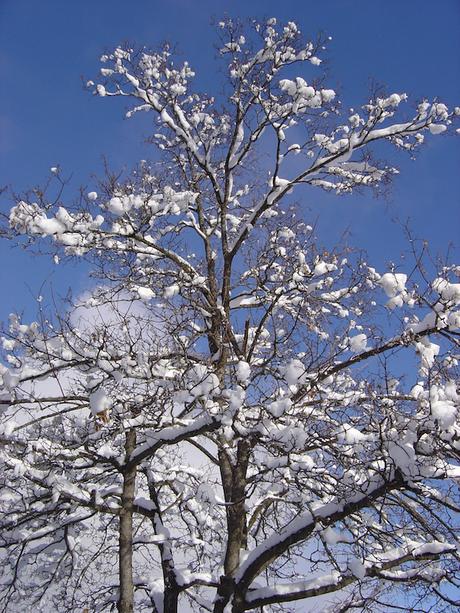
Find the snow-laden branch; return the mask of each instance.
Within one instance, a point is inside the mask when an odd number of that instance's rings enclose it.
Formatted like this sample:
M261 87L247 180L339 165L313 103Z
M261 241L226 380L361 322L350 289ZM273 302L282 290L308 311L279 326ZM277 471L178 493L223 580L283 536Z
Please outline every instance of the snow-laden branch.
M311 579L290 584L280 584L270 587L250 589L246 596L246 609L251 609L267 606L273 603L281 603L316 597L325 594L338 593L349 585L367 578L379 578L389 580L413 580L418 578L438 581L443 578L443 573L433 574L430 578L429 573L418 567L413 568L408 571L398 571L392 570L409 562L436 561L443 555L457 552L457 545L436 541L431 542L411 544L390 552L382 552L379 562L375 563L366 562L362 563L356 559L352 561L351 571L342 573L338 571Z
M177 425L165 428L157 432L150 432L146 433L146 442L136 448L124 466L127 468L138 465L148 458L153 456L157 450L165 446L171 446L188 439L216 430L220 427L221 421L218 416L209 416L207 415L196 419L186 425Z
M396 476L387 480L382 479L380 475L376 474L363 490L355 492L349 499L332 503L311 505L311 509L302 514L281 530L264 541L254 549L250 551L247 557L238 570L234 579L241 590L247 590L252 582L269 564L283 553L290 547L306 539L313 531L318 521L325 526L330 525L367 506L386 493L399 488L403 485L402 480Z
M316 239L317 230L289 199L293 190L321 188L341 195L366 186L379 191L397 172L393 165L371 159L375 142L411 153L429 138L449 132L460 109L425 100L405 113L407 94L376 95L346 115L336 93L320 80L321 55L329 40L306 41L295 23L251 23L248 32L234 19L222 21L220 54L227 67L227 84L217 98L195 92L190 64L177 62L168 46L159 51L121 47L103 56L100 81L88 84L101 98L119 97L130 105L128 116L147 110L155 123L150 140L161 155L122 176L110 173L70 206L61 169L53 166L48 188L21 197L4 220L8 236L46 246L60 265L62 255L82 257L93 264L99 284L56 317L50 317L40 296L37 321L27 324L14 313L0 338L0 468L4 478L0 524L5 554L0 596L25 595L20 607L39 600L41 587L29 578L32 565L47 577L54 608L102 610L115 602L114 586L121 583L119 609L177 610L178 602L196 611L235 612L334 593L348 597L354 583L366 607L365 582L376 590L410 580L441 601L433 584L453 571L460 456L458 366L460 323L460 267L438 262L411 238L414 266L406 270L406 259L380 273L347 247L325 251ZM120 582L113 560L120 554ZM278 586L280 566L287 584Z

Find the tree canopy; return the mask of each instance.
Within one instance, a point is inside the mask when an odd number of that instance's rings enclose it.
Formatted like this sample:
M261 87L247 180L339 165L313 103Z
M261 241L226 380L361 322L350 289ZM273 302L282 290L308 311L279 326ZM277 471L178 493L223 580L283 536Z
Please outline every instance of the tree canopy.
M218 23L224 82L212 97L193 88L194 72L187 62L178 63L168 45L156 52L124 45L102 56L101 77L87 86L100 97L125 99L128 118L142 111L152 115L154 156L127 175L106 174L94 188L69 205L58 166L47 190L36 190L16 201L3 227L8 236L36 244L56 258L84 258L92 264L96 284L66 310L27 324L13 314L3 334L3 360L0 364L2 503L0 546L2 611L16 611L26 603L59 611L199 611L292 610L295 601L333 611L386 611L399 606L393 593L410 600L413 610L454 611L460 578L458 553L460 453L458 369L460 322L460 266L430 258L425 245L410 241L414 261L404 270L395 266L377 272L364 255L344 245L330 251L322 248L301 207L305 192L321 189L338 194L385 188L398 169L378 158L383 151L415 152L427 139L449 131L460 109L424 99L411 106L407 94L377 92L350 114L342 110L336 92L325 85L320 65L327 39L305 40L295 23L280 24L274 19L244 27L231 19Z

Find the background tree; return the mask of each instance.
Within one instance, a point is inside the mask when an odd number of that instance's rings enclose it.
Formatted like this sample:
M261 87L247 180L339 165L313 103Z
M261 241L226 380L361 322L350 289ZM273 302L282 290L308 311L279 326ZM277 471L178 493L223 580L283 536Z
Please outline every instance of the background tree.
M403 273L395 268L381 274L348 248L329 253L321 249L292 194L298 187L322 188L340 194L367 187L380 191L397 170L372 158L377 141L412 153L428 135L446 132L455 114L444 103L423 101L404 117L406 94L376 95L350 117L341 113L336 93L314 77L325 41L304 42L296 24L253 23L246 33L233 21L222 21L220 52L228 68L224 95L217 100L192 90L193 71L187 63L175 65L168 47L156 52L120 47L102 57L102 83L87 83L100 97L123 96L129 104L128 117L143 110L153 113L156 126L152 139L161 155L150 163L143 162L127 177L109 175L74 206L64 206L62 199L38 190L18 201L9 214L9 231L51 245L55 257L83 257L92 262L99 283L67 312L26 324L13 315L3 340L1 459L4 479L0 543L3 553L2 603L6 612L32 602L43 610L175 610L243 611L309 599L333 610L390 608L389 590L407 586L413 608L448 610L458 605L453 589L458 588L459 437L457 373L460 290L458 266L425 262L414 241L415 267ZM386 293L388 318L378 306Z

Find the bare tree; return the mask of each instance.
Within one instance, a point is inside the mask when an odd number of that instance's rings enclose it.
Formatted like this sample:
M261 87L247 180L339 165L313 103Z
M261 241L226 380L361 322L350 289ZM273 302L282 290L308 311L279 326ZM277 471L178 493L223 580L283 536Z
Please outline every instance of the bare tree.
M221 22L221 54L228 67L225 100L195 93L189 64L174 65L168 47L158 52L120 48L102 58L102 84L88 83L99 96L125 98L129 112L150 111L156 125L152 139L162 159L141 165L127 177L109 175L73 207L40 191L17 202L9 216L9 232L49 246L55 257L84 257L93 263L97 283L68 310L28 324L13 315L3 337L4 362L0 367L2 506L0 546L2 553L1 610L17 611L33 605L43 611L210 611L281 610L285 604L308 599L324 611L400 609L405 597L412 610L456 610L458 603L459 423L458 363L460 319L460 268L417 258L414 270L377 272L357 252L322 251L291 193L317 187L341 194L360 188L382 188L396 169L371 160L375 140L412 153L427 135L445 132L458 112L439 102L422 101L411 116L402 116L406 94L376 96L348 118L341 115L335 92L314 78L325 41L304 42L294 22L281 27L272 19L243 31L240 23Z

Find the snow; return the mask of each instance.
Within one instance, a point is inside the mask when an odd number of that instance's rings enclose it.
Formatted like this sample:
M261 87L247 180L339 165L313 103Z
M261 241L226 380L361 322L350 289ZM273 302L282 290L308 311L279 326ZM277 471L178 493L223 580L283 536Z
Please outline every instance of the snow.
M436 327L436 314L433 310L424 317L422 321L417 321L409 324L408 329L409 330L415 333L422 332L428 329Z
M5 368L4 370L0 371L1 376L3 385L8 391L12 391L19 385L20 379L19 373L15 373L9 369Z
M151 431L146 434L146 442L139 445L133 453L131 457L132 460L147 457L163 444L167 445L191 436L195 433L205 429L219 422L214 417L206 416L195 419L188 422L182 421L182 423L177 425L166 427L156 432Z
M149 499L143 496L137 496L134 500L134 504L139 506L148 511L155 511L156 507L154 503Z
M331 573L317 576L311 579L284 584L277 584L273 586L252 589L248 592L247 599L250 603L261 598L270 598L274 596L280 596L302 592L314 591L323 588L336 586L341 578L341 574L337 571Z
M338 437L340 441L346 444L352 444L350 445L358 444L373 438L372 435L367 435L363 433L359 430L349 424L343 424L342 428L338 431Z
M248 384L251 374L251 367L246 361L240 360L237 364L236 370L237 378L238 382L244 384Z
M334 263L330 263L323 261L319 261L321 262L316 263L313 273L314 276L320 276L333 271L337 269L337 267Z
M163 293L164 298L167 298L165 299L171 298L176 295L180 293L180 288L178 284L173 284L172 286L166 287Z
M188 384L187 387L191 396L194 398L201 397L212 397L219 389L219 381L216 375L208 370L208 367L203 364L195 364L187 373Z
M385 273L381 278L379 282L382 287L389 298L393 298L399 293L405 291L405 285L407 281L407 275L402 273Z
M458 403L460 400L460 395L457 391L457 382L451 379L447 381L443 387L443 392L448 400Z
M360 333L349 338L349 346L350 350L354 353L358 353L366 351L368 349L367 344L367 337L365 333Z
M435 135L440 134L446 131L447 130L447 126L442 124L431 124L429 127L431 134Z
M405 474L411 475L416 462L416 455L413 443L416 441L408 433L398 441L390 441L388 444L388 452L397 467Z
M393 106L395 106L399 105L402 99L402 98L400 95L396 94L392 94L388 99L388 103Z
M237 153L244 139L244 127L242 123L240 123L237 128L236 136L233 147L230 154L229 164L229 168L234 168L237 164L239 159Z
M230 308L236 308L252 306L256 306L260 304L260 300L255 296L251 296L246 294L243 294L239 296L231 299L230 304Z
M9 351L13 350L16 344L16 341L12 339L8 339L3 337L2 340L2 344L3 348L7 351Z
M91 413L94 415L98 415L106 410L111 407L111 401L103 388L100 388L94 392L90 394L89 399Z
M334 90L330 89L322 89L321 92L321 96L324 102L330 102L336 97L336 93Z
M327 544L332 546L343 541L343 537L342 537L341 533L335 530L331 527L330 526L321 532L322 537Z
M290 80L286 79L282 80L281 80L279 84L281 89L287 93L288 95L293 96L295 95L297 91L297 87L296 83Z
M447 429L455 423L457 415L457 408L454 403L450 400L438 400L430 403L431 413L433 417L437 420L442 429Z
M428 338L424 337L420 341L415 343L415 347L417 352L421 358L421 372L426 374L430 370L434 363L435 358L439 354L440 350L440 346L438 344L431 342Z
M359 579L364 579L366 575L366 567L360 559L356 558L351 558L348 562L348 567L354 576Z
M125 204L121 198L117 197L113 197L106 205L107 210L108 210L114 214L118 215L122 215L124 213L128 210Z
M214 584L218 583L219 579L210 573L200 572L193 572L188 569L176 569L176 580L179 586L185 586L197 580L204 583Z
M51 219L43 218L39 220L38 219L37 224L38 228L45 234L49 235L54 234L59 234L65 231L65 226L60 222L56 219Z
M290 398L283 398L270 403L266 407L273 417L279 417L291 408L292 402Z
M108 459L113 458L117 458L119 455L119 450L116 449L109 444L107 443L102 445L102 446L98 448L98 455L104 457Z
M145 287L138 286L134 288L137 292L141 300L146 301L147 301L151 300L154 295L154 293L152 289Z
M226 542L225 518L230 496L224 494L217 460L227 456L233 471L239 471L237 450L242 441L250 441L249 479L244 502L248 513L248 545L235 578L251 579L250 600L337 587L340 580L362 579L385 557L450 552L446 544L407 541L417 533L408 516L397 525L384 521L392 502L391 488L417 481L412 491L414 505L420 488L439 483L437 512L448 497L443 478L454 488L460 469L452 455L458 447L459 392L452 366L460 357L448 351L448 332L460 328L460 268L441 268L426 282L410 266L380 275L354 254L324 251L294 208L302 193L286 199L289 190L318 187L344 193L384 183L395 170L368 160L368 143L379 138L409 151L449 127L453 117L443 103L422 103L416 114L407 109L404 124L393 121L406 94L394 93L337 115L330 107L337 94L311 80L309 63L320 64L315 42L300 42L295 24L277 27L274 19L260 29L260 49L245 47L237 25L227 22L234 38L224 46L232 83L238 83L223 115L219 101L191 89L191 68L172 59L172 48L156 52L118 48L104 57L103 85L91 84L98 94L131 103L127 115L150 109L155 126L154 142L174 164L161 171L161 164L142 162L133 177L115 184L107 197L88 190L80 211L76 203L66 208L37 196L38 203L21 201L10 212L11 230L70 256L87 256L108 283L59 326L42 318L35 328L14 319L3 343L5 365L0 364L5 425L0 452L14 479L8 516L36 509L35 491L45 509L36 527L39 536L50 535L73 506L98 504L118 513L123 467L139 465L134 511L153 517L155 523L137 521L136 546L142 548L147 588L161 595L163 585L149 561L151 543L162 544L166 561L174 553L178 581L219 581ZM306 580L264 586L276 578L259 563L276 549L304 561L321 549L321 538L337 556L337 570L320 551L315 569L296 565ZM258 177L251 177L253 159L274 141L278 146L271 166L261 162ZM222 288L222 267L232 260L230 310ZM391 382L411 361L415 349L420 359L420 371ZM404 307L404 312L383 319L377 305L385 292L389 308ZM105 513L100 524L90 525L90 537L107 536L107 547L112 547L112 531L104 530ZM130 459L125 457L125 433L135 428L138 443ZM157 489L161 516L171 531L171 543L149 494L149 483ZM111 409L111 422L106 429L89 417ZM296 152L295 164L278 169L287 152ZM370 344L382 367L366 362ZM203 569L211 559L210 573L196 573L184 569ZM220 314L215 344L208 342ZM51 371L56 398L48 395ZM47 526L47 504L56 525ZM117 301L127 305L107 314ZM439 521L440 539L449 532ZM202 590L212 599L215 585ZM392 543L400 545L394 552L383 550ZM399 332L388 331L394 320ZM42 571L51 573L48 559ZM208 279L213 266L217 279ZM88 318L89 307L99 314Z
M297 359L294 359L289 362L285 368L284 375L287 383L291 386L295 386L302 383L306 382L306 373L305 368L301 361Z
M432 554L440 554L444 552L453 551L457 549L455 545L440 541L433 541L414 546L412 550L412 555L417 556L422 556Z
M432 541L423 543L415 541L409 540L403 545L404 546L391 548L381 552L376 551L374 555L370 556L370 560L372 564L385 564L389 562L397 562L399 559L409 555L416 557L433 554L435 555L443 553L455 551L457 550L457 546L443 541Z
M442 278L438 278L433 281L432 285L433 289L439 293L443 300L450 302L456 305L460 305L460 283L449 283L446 279Z

